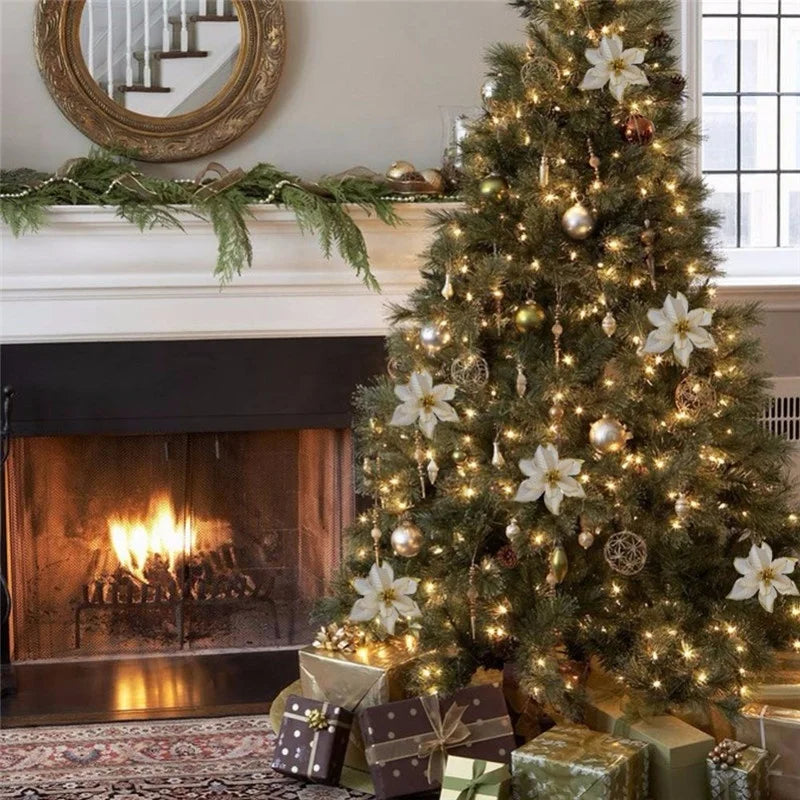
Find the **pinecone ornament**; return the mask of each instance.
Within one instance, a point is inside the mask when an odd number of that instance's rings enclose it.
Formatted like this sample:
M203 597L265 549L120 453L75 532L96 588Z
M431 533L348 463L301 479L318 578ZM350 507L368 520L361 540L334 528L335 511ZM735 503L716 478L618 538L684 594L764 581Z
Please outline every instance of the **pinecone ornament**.
M518 565L518 557L514 549L510 544L505 544L496 554L497 562L503 567L507 569L511 569Z

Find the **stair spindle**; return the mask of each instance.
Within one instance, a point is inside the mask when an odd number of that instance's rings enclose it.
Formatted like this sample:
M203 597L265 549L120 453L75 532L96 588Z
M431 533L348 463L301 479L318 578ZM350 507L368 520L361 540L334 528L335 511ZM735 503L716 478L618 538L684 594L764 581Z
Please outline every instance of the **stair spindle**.
M162 0L162 50L165 52L171 50L171 39L169 17L168 0Z
M126 0L126 31L125 80L126 86L133 86L133 67L132 44L132 0Z
M183 52L187 52L189 48L188 39L187 13L186 8L186 0L181 0L180 5L180 22L181 26L180 37L180 47Z
M150 4L151 0L144 0L144 21L143 64L143 70L142 74L144 85L149 88L152 84L150 60Z
M95 78L94 63L94 9L93 0L87 0L86 11L88 18L88 40L87 55L88 67L90 75L93 79Z
M112 0L107 0L107 50L106 54L107 62L107 94L113 101L114 93L113 64L113 23Z
M216 12L217 16L224 16L225 12L225 0L216 0Z
M199 16L207 16L208 11L207 10L207 0L199 0Z

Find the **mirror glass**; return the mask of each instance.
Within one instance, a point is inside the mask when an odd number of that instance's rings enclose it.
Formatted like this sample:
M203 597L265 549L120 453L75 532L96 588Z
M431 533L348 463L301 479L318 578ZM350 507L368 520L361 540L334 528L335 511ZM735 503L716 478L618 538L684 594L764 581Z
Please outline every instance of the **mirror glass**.
M234 4L229 0L86 0L80 22L80 38L83 56L89 72L105 93L117 103L130 111L152 117L171 117L195 111L215 99L235 70L242 33Z

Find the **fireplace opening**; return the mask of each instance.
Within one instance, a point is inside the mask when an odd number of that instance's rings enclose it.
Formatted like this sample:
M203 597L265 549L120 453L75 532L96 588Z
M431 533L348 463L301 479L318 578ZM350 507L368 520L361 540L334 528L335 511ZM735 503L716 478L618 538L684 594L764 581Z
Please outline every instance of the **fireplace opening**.
M138 435L25 436L13 440L6 470L7 551L12 599L11 658L16 662L154 654L203 653L224 650L281 649L308 642L312 637L308 618L312 605L322 596L340 562L343 531L354 515L351 436L345 429L294 429L269 431Z

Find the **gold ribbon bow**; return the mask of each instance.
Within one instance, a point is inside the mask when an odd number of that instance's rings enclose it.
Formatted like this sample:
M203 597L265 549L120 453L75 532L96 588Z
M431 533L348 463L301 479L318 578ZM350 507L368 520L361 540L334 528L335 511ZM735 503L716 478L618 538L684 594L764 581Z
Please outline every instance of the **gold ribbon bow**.
M465 741L470 737L470 730L462 720L463 715L466 710L466 706L459 706L454 702L447 711L442 719L438 695L428 695L420 698L424 710L432 728L433 736L420 743L418 753L421 758L428 757L428 764L425 774L429 784L441 783L444 771L447 748Z
M321 731L328 727L329 722L323 710L318 708L305 710L305 715L308 727L314 730Z
M211 162L198 173L194 179L194 183L198 186L194 193L194 197L198 200L206 200L224 190L237 183L245 177L245 173L240 167L230 171L218 162ZM219 177L208 182L204 182L205 176L211 172L215 172Z

